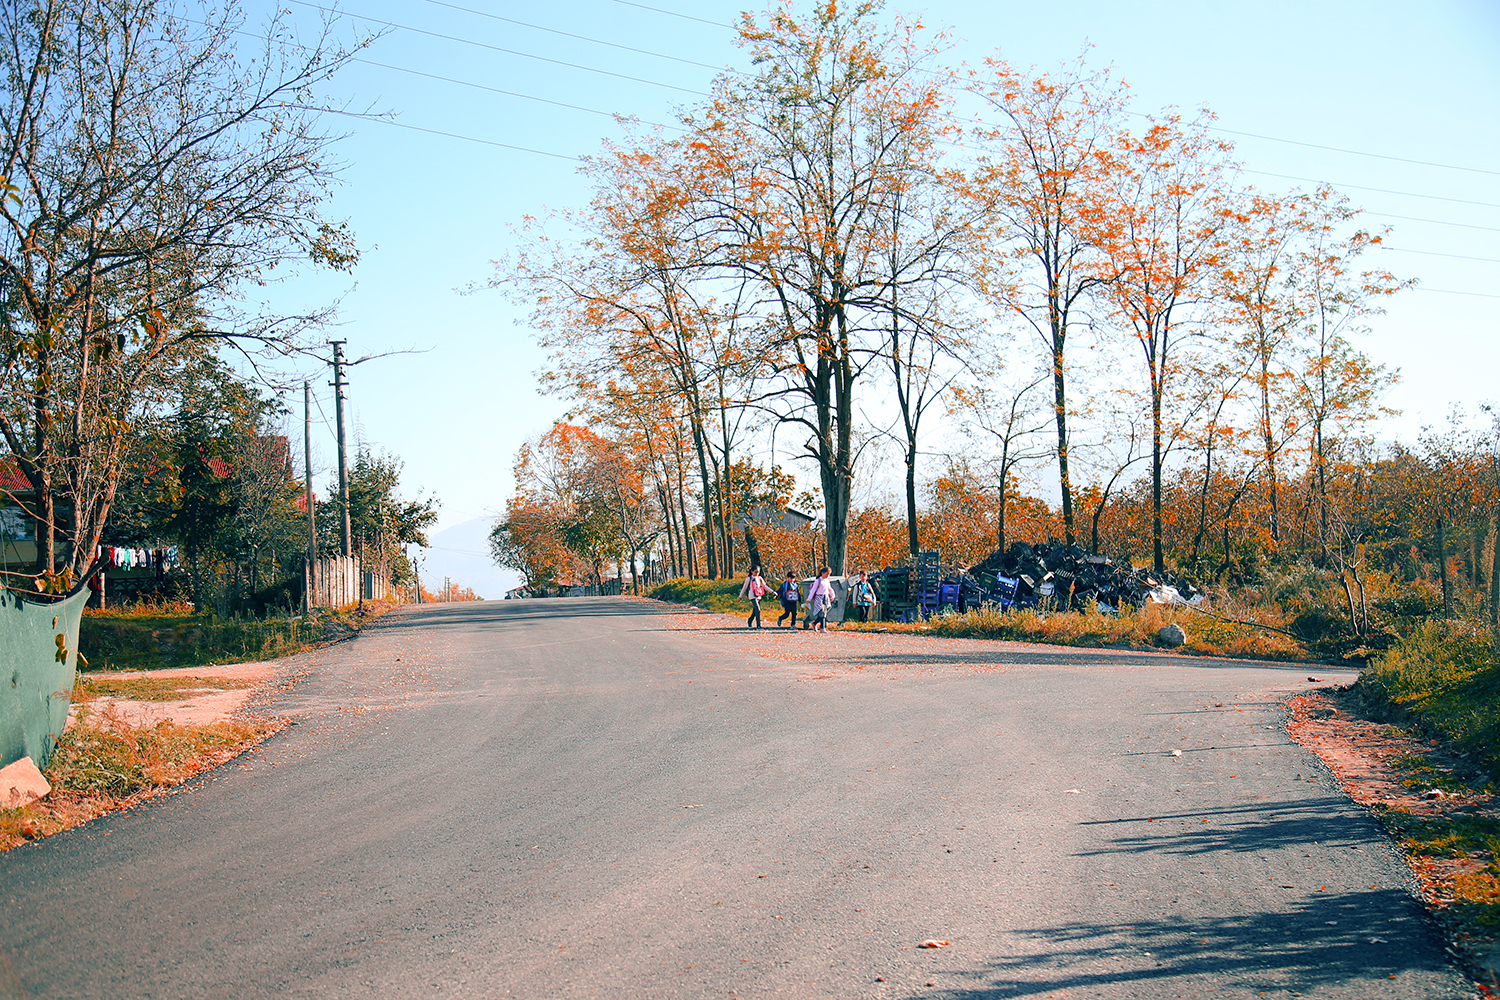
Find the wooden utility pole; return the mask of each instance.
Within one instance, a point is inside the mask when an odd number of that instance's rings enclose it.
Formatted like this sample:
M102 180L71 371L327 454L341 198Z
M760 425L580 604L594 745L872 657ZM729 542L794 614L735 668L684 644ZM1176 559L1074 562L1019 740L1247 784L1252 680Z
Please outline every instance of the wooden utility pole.
M315 585L317 556L315 514L313 487L313 472L311 466L311 447L310 442L311 424L310 401L310 384L304 380L304 401L305 419L304 423L305 497L307 516L307 534L306 571L304 593L304 614L310 613L312 607L313 591Z
M336 414L338 455L337 460L341 515L340 540L342 557L351 557L351 525L347 473L344 410L344 387L343 370L344 364L342 348L346 341L330 341L333 351L333 359Z

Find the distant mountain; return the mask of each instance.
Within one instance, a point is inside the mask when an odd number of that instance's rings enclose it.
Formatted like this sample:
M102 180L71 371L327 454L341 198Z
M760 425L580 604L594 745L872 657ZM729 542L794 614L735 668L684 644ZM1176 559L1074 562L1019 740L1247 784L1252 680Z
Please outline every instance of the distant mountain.
M431 546L425 550L421 571L423 584L429 591L439 591L446 576L459 586L471 588L484 599L499 599L508 590L520 585L521 577L514 571L497 567L489 555L488 536L494 521L489 518L477 518L451 527L430 536Z

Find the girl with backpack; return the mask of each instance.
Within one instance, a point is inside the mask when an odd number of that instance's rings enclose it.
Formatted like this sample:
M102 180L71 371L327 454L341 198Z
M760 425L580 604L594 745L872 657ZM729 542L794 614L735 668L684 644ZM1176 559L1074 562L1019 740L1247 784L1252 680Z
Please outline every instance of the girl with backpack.
M764 628L761 619L761 600L770 590L761 576L759 566L752 569L741 590L740 597L749 599L752 606L751 616L747 619L747 628Z
M777 626L781 627L783 620L790 616L791 620L791 627L795 628L800 592L793 572L788 572L784 581L780 586L777 591L784 612L777 619Z

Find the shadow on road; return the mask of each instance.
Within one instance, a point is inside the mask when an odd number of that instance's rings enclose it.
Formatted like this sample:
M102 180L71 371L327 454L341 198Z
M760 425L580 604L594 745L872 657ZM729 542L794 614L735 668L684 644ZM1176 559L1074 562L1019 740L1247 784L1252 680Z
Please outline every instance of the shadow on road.
M1079 921L1022 930L1018 934L1036 945L1026 955L995 958L982 966L958 972L974 985L938 991L924 990L912 996L973 1000L1032 996L1067 990L1134 984L1142 996L1175 995L1185 989L1209 996L1224 988L1304 992L1355 982L1366 983L1373 997L1384 991L1378 983L1406 972L1443 967L1430 931L1414 904L1402 890L1391 888L1333 894L1303 893L1287 908L1228 917L1187 919L1175 916L1121 923ZM1180 977L1202 977L1191 983L1164 983ZM1190 892L1193 887L1180 884L1179 891Z
M607 617L661 616L680 613L681 609L647 602L624 601L614 598L554 598L521 600L438 603L408 606L398 614L383 617L370 625L370 629L452 624L461 620L465 628L481 628L525 621Z
M1093 856L1150 852L1171 855L1210 854L1220 852L1257 852L1310 844L1351 848L1370 842L1366 831L1341 808L1348 801L1340 797L1325 796L1300 800L1273 808L1255 805L1082 822L1082 826L1117 825L1139 831L1115 837L1109 844L1080 856Z
M937 664L1056 665L1094 664L1104 659L1114 665L1159 667L1167 665L1212 669L1245 668L1283 670L1296 673L1308 670L1307 664L1292 664L1269 661L1236 660L1167 654L1143 654L1083 647L1031 647L1023 650L1003 650L989 651L974 649L959 653L933 651L920 653L920 662ZM846 655L841 651L840 660L849 664L890 665L911 664L915 657L904 653L878 653Z

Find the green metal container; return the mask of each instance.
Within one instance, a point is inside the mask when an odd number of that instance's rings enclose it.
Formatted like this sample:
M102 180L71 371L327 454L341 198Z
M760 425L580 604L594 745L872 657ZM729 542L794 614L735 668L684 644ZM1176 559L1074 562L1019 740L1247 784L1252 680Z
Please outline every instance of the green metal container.
M66 725L77 661L77 642L82 611L88 599L87 590L59 602L42 604L26 600L13 592L0 587L0 767L30 756L39 768L45 766Z

